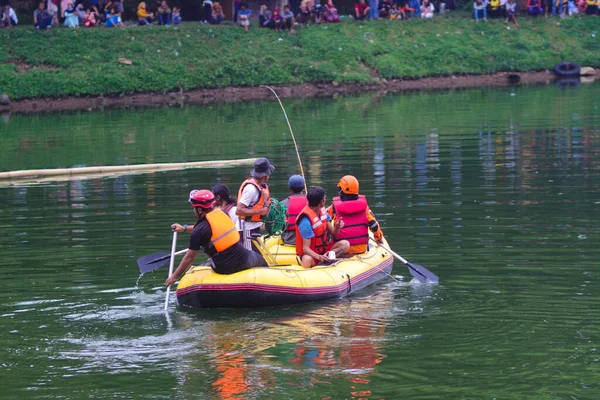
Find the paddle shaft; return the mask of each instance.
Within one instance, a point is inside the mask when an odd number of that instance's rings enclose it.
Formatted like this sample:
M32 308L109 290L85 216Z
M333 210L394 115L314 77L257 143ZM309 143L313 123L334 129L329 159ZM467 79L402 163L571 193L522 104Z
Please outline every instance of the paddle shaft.
M176 253L177 233L175 230L173 233L172 247L171 252L171 256L169 268L169 272L168 277L172 276L173 271L175 256ZM168 308L168 304L170 292L171 285L170 284L167 288L165 299L164 310L166 311Z

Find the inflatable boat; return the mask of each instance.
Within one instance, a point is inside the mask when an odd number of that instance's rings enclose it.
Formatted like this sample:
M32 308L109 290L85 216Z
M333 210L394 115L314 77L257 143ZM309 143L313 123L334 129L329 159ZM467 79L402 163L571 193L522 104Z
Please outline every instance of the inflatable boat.
M268 248L275 265L268 268L255 268L228 275L217 274L208 266L192 266L181 279L176 292L179 305L203 308L236 308L276 306L320 301L330 299L342 298L386 277L392 270L393 256L385 249L371 243L367 252L349 258L339 259L328 265L319 265L307 270L300 266L293 246L284 245L278 235L265 240L265 247Z

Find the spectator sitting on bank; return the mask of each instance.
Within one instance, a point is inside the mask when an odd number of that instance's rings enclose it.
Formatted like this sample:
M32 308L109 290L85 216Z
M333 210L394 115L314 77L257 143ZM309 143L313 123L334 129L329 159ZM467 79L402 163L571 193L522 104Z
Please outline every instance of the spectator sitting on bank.
M519 26L516 19L517 7L517 5L516 0L508 0L508 1L505 6L506 8L506 18L504 23L507 24L511 18L514 22L516 27L518 27Z
M36 9L33 14L33 21L34 25L37 30L42 29L49 29L51 28L54 16L52 13L46 10L46 6L44 1L40 1Z
M97 27L98 21L97 15L98 17L97 9L94 5L92 9L88 8L85 13L84 21L83 25L89 28L93 27Z
M475 0L473 4L474 12L473 10L474 20L479 23L479 18L483 18L484 21L487 22L487 9L486 11L487 5L481 0Z
M585 11L587 15L592 15L594 16L598 14L600 1L598 0L586 0L586 9Z
M571 16L579 14L579 10L574 0L569 0L567 6L568 15Z
M500 1L501 0L490 0L489 7L490 5L490 17L500 17L502 14L503 7Z
M275 30L277 32L278 32L282 29L283 23L283 19L280 12L279 8L274 8L274 9L271 16L272 26Z
M299 11L296 17L296 22L297 22L304 25L311 21L311 12L310 1L308 0L302 0L302 1L299 7Z
M141 2L138 6L137 12L138 22L140 26L148 25L152 23L154 15L153 13L148 13L146 8L146 4L145 2ZM113 10L111 10L111 16L114 16Z
M433 4L428 1L430 0L423 0L423 4L421 6L421 18L424 19L429 19L433 18L434 14L434 8Z
M401 8L399 8L397 4L393 3L392 7L389 12L389 20L400 20L404 18Z
M379 11L379 17L382 19L391 19L390 16L390 12L394 3L393 2L392 0L381 0L378 5Z
M165 0L163 0L158 8L157 7L158 24L168 26L171 22L171 14L172 12L167 3Z
M106 20L105 25L107 28L116 27L123 27L124 25L122 21L121 16L116 12L116 8L112 7L106 15Z
M292 11L290 9L289 5L285 5L283 9L282 16L282 29L288 29L290 33L294 33L294 28L293 28L295 20L294 19L294 15Z
M407 1L405 1L400 8L400 12L403 16L403 18L409 18L415 15L415 13L416 9L411 7L411 2Z
M173 7L172 22L174 25L178 25L180 24L182 19L181 18L180 11L182 10L178 7Z
M369 13L369 7L365 4L365 0L359 0L354 6L354 16L355 20L361 20L361 21L366 19Z
M263 3L260 5L258 18L259 22L259 29L261 29L264 27L272 27L271 24L271 12L268 7L266 3Z
M64 26L68 27L69 28L78 28L79 26L79 19L77 14L76 13L72 3L69 2L66 9L65 8L64 15L65 19L64 22Z
M526 6L529 14L533 16L536 16L543 13L544 11L542 7L541 6L540 0L527 0L527 2Z
M215 1L212 6L212 12L211 17L210 24L217 25L219 25L224 19L225 18L222 7L219 2Z
M18 19L16 14L13 8L9 5L5 6L4 13L5 14L0 17L2 17L2 21L1 26L7 27L16 26L18 23Z
M587 5L586 0L576 0L576 3L580 14L582 14L586 12Z
M315 3L315 2L311 0L311 22L315 24L321 24L323 16L324 9L320 3L320 2Z
M212 15L212 0L203 0L203 16L202 23L209 23L210 20Z
M75 12L78 17L79 21L79 25L83 25L85 17L85 10L83 4L78 4L75 9Z
M248 32L250 23L250 19L252 15L252 11L248 9L248 7L246 3L242 3L240 6L240 10L238 13L238 19L241 27L242 26L243 27L245 32Z
M333 23L337 23L341 22L339 16L338 11L334 4L332 0L327 0L324 7L324 12L323 17L326 22Z

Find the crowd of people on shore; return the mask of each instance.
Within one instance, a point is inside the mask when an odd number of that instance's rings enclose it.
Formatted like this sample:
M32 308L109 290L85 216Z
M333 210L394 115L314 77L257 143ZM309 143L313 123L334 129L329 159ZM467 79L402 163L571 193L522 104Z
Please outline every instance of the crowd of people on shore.
M175 271L165 282L167 286L172 285L193 263L198 251L203 250L210 258L210 264L214 271L221 274L231 274L245 269L268 266L254 239L258 236L266 218L269 214L272 201L268 181L275 169L266 158L257 158L248 178L243 181L238 191L237 200L231 197L229 188L221 183L208 190L192 190L188 200L193 208L196 221L192 225L175 223L171 227L174 232L191 232L188 250ZM281 203L285 205L285 229L281 236L283 243L295 247L298 263L305 268L311 268L317 265L329 263L336 259L364 253L369 249L370 232L376 242L382 242L383 234L375 217L369 207L365 196L359 194L359 182L353 175L344 175L337 184L337 194L327 208L325 190L319 186L306 189L305 179L299 175L293 175L288 180L289 196Z
M122 16L124 11L123 0L41 0L33 13L33 23L36 29L48 29L60 23L69 28L84 26L90 28L103 24L107 28L124 26ZM296 0L280 9L276 7L271 10L266 2L261 3L258 12L258 28L271 28L276 31L286 30L293 34L295 25L338 23L343 19L332 0L302 0L298 6ZM358 21L382 19L397 20L412 18L431 19L437 14L443 14L458 7L456 0L355 0L352 17ZM600 14L600 0L527 0L525 9L530 16L562 16L584 14L595 16ZM517 0L473 0L473 20L477 22L481 20L487 22L489 17L504 18L506 24L511 20L518 26L516 18L518 11ZM167 0L158 0L154 12L150 12L145 1L139 2L136 13L137 24L142 26L154 23L166 26L179 24L182 20L180 8L169 5ZM219 1L203 0L201 22L218 25L225 21L225 14ZM247 33L253 18L253 12L243 0L234 0L233 22L240 25ZM18 16L8 0L0 0L1 27L10 27L19 24Z

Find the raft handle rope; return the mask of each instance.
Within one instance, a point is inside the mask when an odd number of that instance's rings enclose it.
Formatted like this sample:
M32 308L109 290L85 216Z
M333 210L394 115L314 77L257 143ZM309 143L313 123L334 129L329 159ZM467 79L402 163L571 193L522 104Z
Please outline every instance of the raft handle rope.
M299 153L297 144L288 116L282 103L279 97L273 88L264 84L263 86L271 91L275 95L284 114L288 127L290 131L299 163L301 174L305 182L304 187L307 194L307 187L306 180L301 160Z

